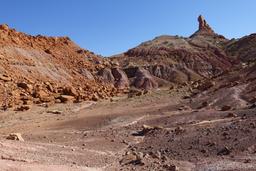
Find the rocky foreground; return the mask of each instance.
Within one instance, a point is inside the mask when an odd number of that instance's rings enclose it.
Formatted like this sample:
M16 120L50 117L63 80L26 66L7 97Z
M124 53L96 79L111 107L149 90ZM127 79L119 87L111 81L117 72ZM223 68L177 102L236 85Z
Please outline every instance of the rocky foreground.
M38 171L49 170L78 170L157 170L176 171L230 170L245 171L252 170L256 167L255 152L255 133L256 129L255 106L237 110L224 108L220 110L212 108L192 109L196 107L186 98L187 86L177 90L160 90L154 93L132 98L122 97L114 98L112 102L106 101L75 104L69 103L64 105L60 104L46 108L34 106L32 110L23 112L1 112L0 142L1 160L0 170ZM17 131L21 134L11 134Z
M214 31L202 16L198 16L199 29L189 37L169 36L160 36L151 41L146 42L122 54L107 59L79 47L67 37L58 37L32 36L19 32L4 25L0 25L0 91L2 95L0 99L1 108L0 115L0 170L36 171L55 170L139 170L200 171L210 170L249 171L256 170L255 149L256 122L255 117L256 111L256 43L255 34L238 39L228 39Z

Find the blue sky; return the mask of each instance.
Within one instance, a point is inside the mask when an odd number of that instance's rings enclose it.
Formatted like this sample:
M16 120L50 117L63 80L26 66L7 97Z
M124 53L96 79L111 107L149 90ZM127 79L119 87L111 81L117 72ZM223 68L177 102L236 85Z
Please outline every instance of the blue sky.
M208 22L214 29L217 32L229 38L233 37L237 38L251 33L256 32L256 13L255 9L256 5L256 0L9 0L1 1L0 19L0 23L6 23L11 27L13 27L20 31L35 35L39 34L53 36L68 36L74 41L82 47L88 49L104 56L108 56L125 51L143 42L163 34L174 35L188 36L197 30L197 16L200 14L204 15Z

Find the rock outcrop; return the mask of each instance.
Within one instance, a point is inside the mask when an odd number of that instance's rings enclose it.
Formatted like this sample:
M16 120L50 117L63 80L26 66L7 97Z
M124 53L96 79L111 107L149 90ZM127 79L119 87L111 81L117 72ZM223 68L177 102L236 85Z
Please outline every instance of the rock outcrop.
M98 73L98 74L104 82L105 82L109 83L114 84L115 80L115 79L110 68L105 68L101 69Z
M206 78L212 78L228 71L234 63L233 59L229 58L225 50L225 46L229 41L224 37L214 33L214 32L203 17L199 16L198 20L199 24L199 30L189 38L174 36L160 36L150 41L145 42L138 46L129 50L123 54L112 57L112 61L117 61L126 72L129 78L135 67L146 69L152 77L154 77L176 84L182 84L195 81Z
M228 42L226 49L229 56L233 58L243 62L246 65L253 65L256 61L256 34L251 34L251 35L243 37L239 39L233 39Z
M158 84L157 83L150 73L146 70L142 68L138 68L135 74L135 78L133 83L132 85L137 88L146 90L150 90L153 89L158 88Z
M210 26L208 24L202 15L201 14L198 18L199 26L199 31L204 31L210 33L214 33L214 32Z
M119 68L111 68L113 69L107 68L103 68L105 69L100 70L98 74L104 82L110 83L114 85L115 87L119 89L123 89L128 88L130 83L129 82L128 78L124 71Z
M129 81L127 76L125 72L119 68L113 68L112 71L112 73L115 79L115 83L114 84L116 88L121 89L128 88L129 86Z
M225 37L221 35L216 34L209 24L207 22L203 16L201 14L198 18L198 25L199 23L198 29L195 33L190 36L190 38L194 38L200 36L198 37L203 36L204 36L204 39L208 38L206 37L211 37L217 39L225 39Z

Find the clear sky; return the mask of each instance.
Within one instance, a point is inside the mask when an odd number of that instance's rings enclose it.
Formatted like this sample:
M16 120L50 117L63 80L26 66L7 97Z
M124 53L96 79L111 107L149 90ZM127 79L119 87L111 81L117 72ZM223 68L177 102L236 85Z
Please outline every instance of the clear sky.
M256 0L6 0L1 2L0 19L0 23L6 23L11 27L13 27L20 31L35 35L39 34L51 36L68 36L74 41L82 47L88 49L104 56L108 56L125 51L143 42L163 34L174 35L188 36L197 30L197 16L200 14L204 15L206 19L215 31L229 38L237 38L250 33L256 32Z

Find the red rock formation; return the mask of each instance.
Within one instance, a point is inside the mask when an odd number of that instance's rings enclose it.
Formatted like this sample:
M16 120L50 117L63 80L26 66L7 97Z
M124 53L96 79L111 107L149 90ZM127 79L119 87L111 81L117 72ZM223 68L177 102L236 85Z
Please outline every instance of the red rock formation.
M120 89L124 89L129 87L129 80L125 72L119 68L113 68L112 71L112 73L115 79L115 84L114 84L116 88Z
M129 78L133 78L136 72L133 68L145 68L151 75L151 77L156 77L175 84L183 84L183 83L196 81L205 78L211 78L226 72L231 68L234 62L226 53L225 46L229 41L229 40L222 36L215 33L205 20L201 15L198 18L199 26L199 30L189 38L177 36L170 36L166 35L157 37L150 41L145 42L138 46L129 50L121 55L113 57L112 59L118 61L120 65L120 67L124 69ZM144 79L137 79L138 84L134 84L136 88L154 87L156 86L142 86L146 77L141 77Z
M202 15L201 14L198 18L199 26L199 31L205 31L210 33L214 33L214 32L210 26L208 24Z
M198 35L203 35L203 36L207 35L214 36L225 39L225 37L221 35L216 34L214 31L207 22L201 14L198 18L199 25L199 29L192 35L189 37L192 38Z
M0 92L3 96L0 96L0 105L5 109L26 104L47 102L51 103L58 102L63 92L64 87L71 87L76 93L72 95L74 99L81 100L92 100L94 95L98 95L101 98L106 98L114 95L116 89L113 88L113 85L103 83L96 74L100 69L106 67L106 61L93 53L83 49L78 46L67 37L58 37L34 36L19 32L5 24L0 26Z
M149 71L146 70L142 68L137 68L137 70L135 74L135 79L133 83L133 86L139 89L149 90L153 89L158 88L158 83L156 81L149 72Z

